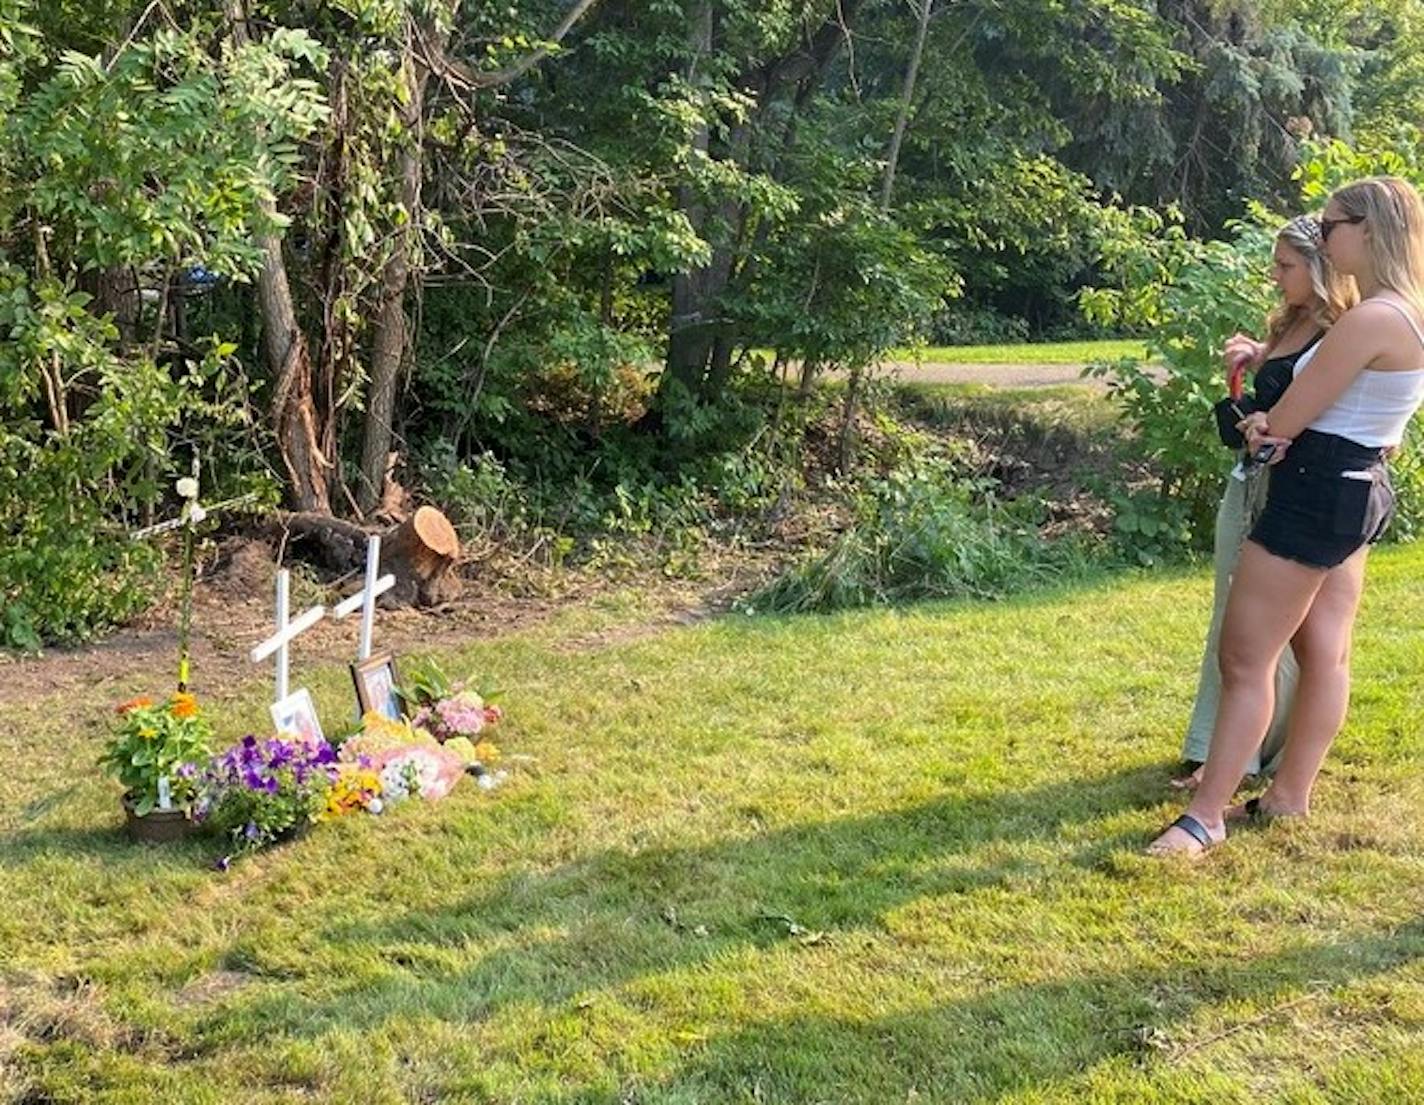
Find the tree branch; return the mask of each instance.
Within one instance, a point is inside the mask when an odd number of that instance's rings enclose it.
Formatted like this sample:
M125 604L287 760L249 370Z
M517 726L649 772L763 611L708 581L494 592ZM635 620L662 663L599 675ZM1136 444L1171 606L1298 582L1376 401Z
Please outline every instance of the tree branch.
M471 90L485 89L505 85L517 79L551 54L552 48L560 43L583 16L597 4L599 0L577 0L544 44L512 65L497 70L477 71L464 62L447 56L422 36L420 44L423 62L433 71L449 82Z

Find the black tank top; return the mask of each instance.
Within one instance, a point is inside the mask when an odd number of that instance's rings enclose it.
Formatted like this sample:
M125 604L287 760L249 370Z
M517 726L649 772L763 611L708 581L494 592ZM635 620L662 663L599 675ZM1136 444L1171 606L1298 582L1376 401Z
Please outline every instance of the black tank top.
M1254 392L1257 410L1269 410L1279 401L1293 380L1295 363L1325 336L1321 331L1310 339L1304 347L1292 353L1273 357L1264 362L1254 377Z

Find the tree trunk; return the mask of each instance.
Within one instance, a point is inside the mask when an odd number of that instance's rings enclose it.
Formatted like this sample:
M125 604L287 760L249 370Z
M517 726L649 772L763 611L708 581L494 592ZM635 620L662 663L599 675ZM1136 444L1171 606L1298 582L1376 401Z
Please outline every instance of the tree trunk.
M662 398L674 385L686 394L696 395L700 392L712 343L712 335L704 312L707 306L709 269L705 267L691 272L674 274L672 294L673 298L666 365L659 391ZM712 52L714 36L713 0L700 0L689 23L689 43L694 54L687 76L690 85L698 83L700 62ZM705 237L709 213L691 186L683 185L679 193L679 205L697 235ZM694 149L705 155L710 147L710 130L704 118L692 139Z
M697 201L692 189L683 188L679 205L700 237L711 240L716 230L712 259L707 267L674 277L672 314L667 360L658 395L662 399L673 385L693 396L715 401L730 377L731 356L738 339L715 314L720 297L750 276L750 269L743 263L749 249L743 233L747 210L735 201L727 201L711 213ZM736 83L754 94L763 111L792 88L799 109L821 84L848 33L848 26L862 0L838 0L837 9L809 39L799 43L786 54L745 73ZM712 52L716 37L712 0L703 0L694 11L689 27L690 43L698 60ZM734 128L726 141L725 159L744 168L751 164L753 125L746 122ZM694 147L706 153L711 147L709 131L704 125L694 137ZM777 179L782 169L779 156L773 155L765 170ZM789 151L791 127L788 123L779 154ZM697 77L696 61L687 77L692 84Z
M279 235L266 233L257 240L264 257L258 280L258 300L262 319L265 358L274 381L270 416L290 481L289 494L298 510L330 513L327 471L333 466L321 447L321 424L313 398L312 367L306 340L298 325ZM226 0L226 11L234 44L240 49L250 41L243 0ZM276 216L275 200L263 200L263 215L269 219Z
M393 602L429 606L451 601L461 593L462 583L456 569L460 548L457 535L445 515L433 506L422 506L410 518L385 533L381 551L381 573L394 575L397 583L389 593ZM299 512L274 516L263 531L266 538L301 554L302 558L341 573L355 573L364 566L370 528L323 513Z
M851 370L846 390L836 463L838 473L844 475L850 471L854 456L856 441L855 422L866 369L857 363Z
M417 248L416 241L422 163L418 148L402 153L402 204L409 220L397 234L392 256L386 263L381 284L381 299L374 327L364 427L360 485L357 490L358 504L363 511L370 511L381 500L388 456L391 447L397 390L410 345L405 302L412 252ZM412 101L419 96L413 90Z
M383 570L396 574L397 584L393 592L399 600L425 606L438 605L458 597L462 587L459 575L453 571L458 561L459 543L455 531L444 515L433 507L425 506L393 530L383 543L382 558Z
M359 509L369 512L382 500L393 434L397 391L411 345L405 302L413 261L419 249L421 194L423 175L423 109L430 69L417 60L416 40L431 42L442 55L446 44L431 21L408 27L403 76L410 95L400 114L406 133L401 158L401 204L406 216L384 270L372 344L369 387L365 414L360 485L357 492ZM450 23L458 13L461 0L449 0Z
M920 0L919 20L916 35L902 85L901 100L889 149L887 153L880 203L882 210L889 210L891 203L898 161L913 102L915 87L922 60L934 0Z

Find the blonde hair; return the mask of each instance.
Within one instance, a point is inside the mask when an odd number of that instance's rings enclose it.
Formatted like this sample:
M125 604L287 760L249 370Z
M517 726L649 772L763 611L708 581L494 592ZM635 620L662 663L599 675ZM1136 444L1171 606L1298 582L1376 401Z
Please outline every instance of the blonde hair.
M1328 330L1359 298L1354 278L1337 271L1325 255L1323 238L1318 220L1311 216L1298 216L1287 223L1277 232L1276 241L1284 244L1303 258L1310 272L1314 301L1308 305L1281 304L1268 315L1266 345L1271 349L1303 316L1307 316L1322 330Z
M1368 230L1367 243L1375 280L1404 299L1424 316L1424 203L1413 186L1398 177L1379 176L1364 179L1342 187L1332 194L1331 200L1347 217L1362 218Z

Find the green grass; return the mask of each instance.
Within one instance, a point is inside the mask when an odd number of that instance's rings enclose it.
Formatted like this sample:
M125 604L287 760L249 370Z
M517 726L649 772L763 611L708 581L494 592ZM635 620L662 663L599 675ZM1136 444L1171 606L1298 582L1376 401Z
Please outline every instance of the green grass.
M1138 340L1102 340L1078 342L998 344L994 345L917 347L894 350L887 357L892 360L921 361L932 363L972 363L1053 365L1060 364L1084 364L1099 360L1112 360L1127 356L1145 357L1145 344Z
M1188 709L1210 593L1204 572L1139 576L992 605L943 604L794 620L739 617L644 635L599 632L638 614L637 605L573 612L540 630L473 645L453 660L508 689L504 748L538 757L502 792L460 788L445 803L334 824L216 875L208 844L145 850L121 842L115 794L91 769L108 702L146 687L136 680L9 707L0 745L9 768L0 777L0 1076L11 1101L62 1103L492 1102L507 1103L1100 1103L1411 1103L1424 1099L1424 790L1418 723L1424 680L1424 546L1376 553L1357 639L1355 703L1309 822L1241 833L1197 868L1146 860L1139 849L1180 807L1165 785ZM345 671L304 672L329 718L349 709ZM263 685L224 702L229 737L261 720Z
M1120 438L1122 431L1122 419L1119 409L1100 394L1074 384L1024 388L1007 388L978 383L896 382L895 391L901 409L910 415L933 424L955 426L1012 422L1043 428L1059 428L1105 441Z

